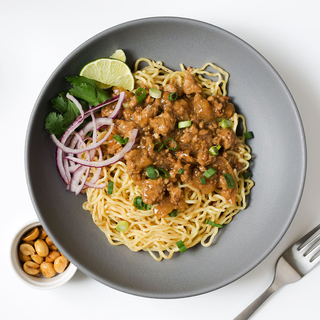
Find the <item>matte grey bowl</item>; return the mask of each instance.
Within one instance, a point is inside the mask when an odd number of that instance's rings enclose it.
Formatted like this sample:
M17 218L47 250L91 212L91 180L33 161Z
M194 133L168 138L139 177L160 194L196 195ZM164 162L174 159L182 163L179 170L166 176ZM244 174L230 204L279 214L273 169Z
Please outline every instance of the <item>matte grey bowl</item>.
M72 52L57 68L44 86L31 115L26 142L26 172L31 197L40 221L54 242L82 272L104 284L127 293L154 298L174 298L192 296L211 291L226 285L242 276L260 263L272 250L284 235L294 216L302 194L306 168L306 149L303 128L296 106L285 84L275 70L257 51L237 37L217 27L202 22L181 18L159 17L133 21L111 28L93 37ZM182 254L177 254L170 260L156 262L145 252L134 253L123 246L111 246L103 234L93 223L90 213L81 209L86 196L77 196L67 191L55 167L55 147L43 126L46 115L52 110L50 100L61 91L69 88L64 76L77 75L85 64L92 60L110 55L119 47L126 52L129 66L133 68L133 61L142 56L162 61L170 68L179 69L179 63L189 66L198 67L209 61L217 64L230 73L228 92L238 111L246 116L249 131L254 131L254 139L249 141L253 154L252 168L255 185L251 193L249 207L235 217L232 223L222 229L211 247L205 248L200 245Z

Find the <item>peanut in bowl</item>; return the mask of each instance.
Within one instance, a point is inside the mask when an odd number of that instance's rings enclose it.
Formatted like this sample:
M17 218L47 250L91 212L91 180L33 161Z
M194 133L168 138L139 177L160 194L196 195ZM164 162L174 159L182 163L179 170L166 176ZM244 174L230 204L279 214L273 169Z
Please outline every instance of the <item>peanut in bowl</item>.
M25 283L33 288L42 289L52 289L62 285L71 279L77 269L54 245L43 229L37 218L24 224L14 236L12 240L10 254L11 262L16 275Z

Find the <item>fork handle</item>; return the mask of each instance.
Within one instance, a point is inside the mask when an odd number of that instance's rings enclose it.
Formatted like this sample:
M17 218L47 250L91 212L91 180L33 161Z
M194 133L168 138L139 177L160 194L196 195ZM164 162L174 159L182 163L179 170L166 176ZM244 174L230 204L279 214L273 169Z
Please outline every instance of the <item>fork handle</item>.
M278 288L282 286L282 284L279 284L275 282L274 282L255 300L234 319L235 320L244 320L249 319L254 312L265 302L267 298L275 292Z

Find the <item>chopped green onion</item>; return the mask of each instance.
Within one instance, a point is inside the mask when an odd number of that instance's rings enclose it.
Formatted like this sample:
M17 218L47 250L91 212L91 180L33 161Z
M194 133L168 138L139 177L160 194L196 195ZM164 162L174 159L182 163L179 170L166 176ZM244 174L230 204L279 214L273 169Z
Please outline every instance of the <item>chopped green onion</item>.
M146 168L146 173L148 177L152 180L157 179L159 177L159 173L158 170L157 170L152 166L150 166Z
M171 93L169 96L169 100L173 102L173 101L177 100L178 96L179 95L175 92Z
M220 122L220 126L225 129L227 128L231 128L233 125L232 121L227 119L222 119Z
M181 240L176 243L176 244L178 247L181 253L185 252L187 249L183 242Z
M129 139L128 137L124 139L118 135L117 134L113 136L114 140L115 140L121 144L122 145L128 144L127 143Z
M160 176L163 178L169 178L169 172L166 170L162 168L157 168L158 171Z
M206 180L205 177L202 177L201 176L200 181L202 185L206 184Z
M162 95L161 91L155 88L151 88L149 91L150 96L154 98L161 98L161 94Z
M224 177L227 183L227 186L229 189L233 189L235 186L235 182L231 174L227 173L228 174L224 174Z
M151 209L151 205L147 204L144 203L141 196L137 196L134 200L134 202L133 203L136 208L140 210L149 210Z
M178 144L173 138L169 138L165 140L164 145L165 145L167 149L174 151L176 151L178 148ZM170 144L173 143L176 145L173 148L168 146L169 142Z
M158 152L163 148L164 144L161 142L156 142L154 145L154 151Z
M206 224L208 224L215 227L222 228L223 226L224 225L214 223L214 222L210 220L206 220Z
M140 87L135 91L135 95L137 99L138 103L140 103L145 99L147 94L146 95L146 90L144 88Z
M113 193L113 191L114 183L110 181L108 183L107 194L109 195Z
M129 224L127 221L119 221L117 224L116 229L117 231L122 232L126 232L128 230Z
M219 155L219 150L221 147L221 145L217 145L219 146L213 146L209 148L209 153L214 156Z
M171 213L169 213L169 216L172 217L176 217L178 214L178 209L173 209Z
M204 173L204 177L209 178L214 175L217 171L215 169L211 168L210 168Z
M190 120L186 120L188 121L184 121L178 122L178 127L179 129L189 127L192 125L192 121Z
M246 179L250 178L251 175L249 171L245 171L247 172L243 172L243 174L242 174L244 179Z
M252 139L254 136L252 131L249 131L244 133L244 137L247 139Z
M185 173L184 172L184 169L179 169L178 173L181 174Z

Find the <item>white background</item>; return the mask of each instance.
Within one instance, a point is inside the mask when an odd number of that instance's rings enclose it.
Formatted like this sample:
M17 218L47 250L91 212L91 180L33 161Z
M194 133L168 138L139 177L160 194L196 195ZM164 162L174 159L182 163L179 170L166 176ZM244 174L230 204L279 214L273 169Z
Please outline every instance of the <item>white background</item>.
M317 1L275 0L264 1L250 0L162 1L103 1L93 0L63 1L1 0L0 15L0 42L1 144L1 220L0 229L1 247L0 280L1 286L0 315L1 319L43 318L47 320L54 319L113 319L124 317L132 319L219 319L232 319L259 295L272 281L275 262L280 254L292 243L320 222L319 166L320 96L320 21ZM72 279L62 287L49 291L40 291L29 288L16 277L9 262L9 248L11 238L21 223L36 217L27 189L24 168L24 147L27 125L33 106L42 87L55 68L70 52L87 39L108 28L126 21L151 16L177 16L191 18L214 24L238 36L253 46L274 66L288 86L298 106L305 128L308 151L308 168L306 184L300 206L290 228L280 243L264 261L247 275L222 289L196 297L171 300L162 300L142 298L118 292L91 279L78 271ZM316 266L307 276L297 283L281 288L258 311L251 319L319 319L318 299L319 295L317 288L320 281L320 266Z

